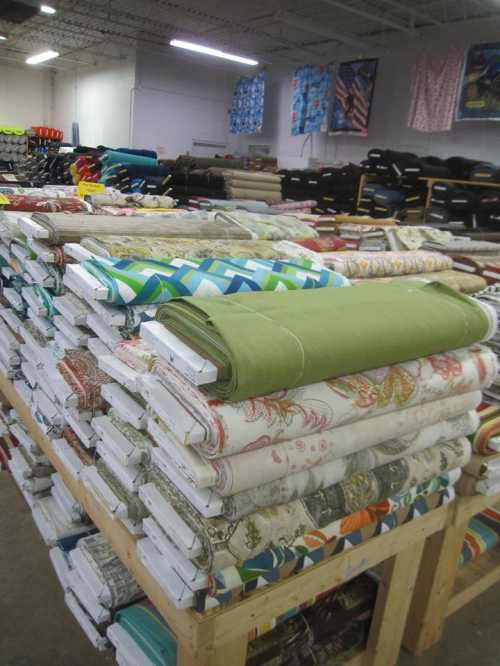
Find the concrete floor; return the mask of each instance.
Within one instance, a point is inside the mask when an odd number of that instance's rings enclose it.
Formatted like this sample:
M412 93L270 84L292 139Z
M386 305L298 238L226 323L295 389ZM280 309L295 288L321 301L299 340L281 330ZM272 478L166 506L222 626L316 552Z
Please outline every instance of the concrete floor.
M110 654L98 653L90 644L64 604L63 593L50 564L47 548L40 537L24 499L7 473L1 472L0 480L0 666L110 666L115 662ZM441 643L419 659L403 652L397 666L498 666L500 662L500 605L499 598L500 586L495 586L449 620Z

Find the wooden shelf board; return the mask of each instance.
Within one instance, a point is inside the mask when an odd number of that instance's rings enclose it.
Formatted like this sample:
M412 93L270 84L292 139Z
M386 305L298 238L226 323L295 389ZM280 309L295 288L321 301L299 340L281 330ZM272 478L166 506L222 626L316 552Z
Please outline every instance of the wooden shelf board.
M471 186L496 188L500 189L500 183L484 182L478 181L462 180L445 178L429 177L424 177L419 177L419 180L426 181L430 183L440 182L452 184L465 185L469 185Z
M458 569L455 581L455 586L453 594L448 604L447 611L448 616L459 610L472 601L479 595L500 581L500 547L497 547L466 563L464 567Z
M458 496L455 505L455 511L453 519L453 524L457 526L466 523L475 515L481 512L490 506L492 506L500 502L500 493L492 496L477 495L467 496Z

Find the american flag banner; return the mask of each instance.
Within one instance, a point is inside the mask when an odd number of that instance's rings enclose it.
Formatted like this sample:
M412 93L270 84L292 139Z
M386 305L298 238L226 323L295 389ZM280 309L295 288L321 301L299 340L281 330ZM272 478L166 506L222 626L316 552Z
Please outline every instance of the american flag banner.
M367 59L347 62L338 64L335 86L335 95L330 130L331 134L353 134L366 137L368 133L368 127L377 69L378 59Z

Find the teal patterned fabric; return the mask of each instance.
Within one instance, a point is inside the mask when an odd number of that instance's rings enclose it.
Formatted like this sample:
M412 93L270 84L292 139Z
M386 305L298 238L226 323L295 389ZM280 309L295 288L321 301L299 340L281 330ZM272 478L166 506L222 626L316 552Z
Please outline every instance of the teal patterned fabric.
M250 259L184 259L140 260L100 258L83 261L83 267L108 289L107 303L121 305L133 305L165 303L175 297L198 296L206 297L253 291L276 291L350 286L349 281L343 276L305 259L298 259L292 262Z

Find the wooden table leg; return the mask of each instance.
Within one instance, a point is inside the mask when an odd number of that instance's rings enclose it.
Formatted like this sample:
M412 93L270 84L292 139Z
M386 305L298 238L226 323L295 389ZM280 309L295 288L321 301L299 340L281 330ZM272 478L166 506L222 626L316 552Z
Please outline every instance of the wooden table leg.
M201 649L195 652L190 651L187 647L180 645L177 648L177 662L176 666L245 666L247 656L248 644L248 638L244 636L229 643L225 643L214 646Z
M456 526L452 525L428 538L426 542L420 571L417 580L416 590L411 605L403 643L406 648L414 654L420 655L440 639L446 617L448 604L453 590L457 568L457 564L468 523Z
M412 545L389 559L385 562L369 634L367 646L363 661L363 666L396 666L399 654L408 612L420 566L424 545L424 539L420 542Z

